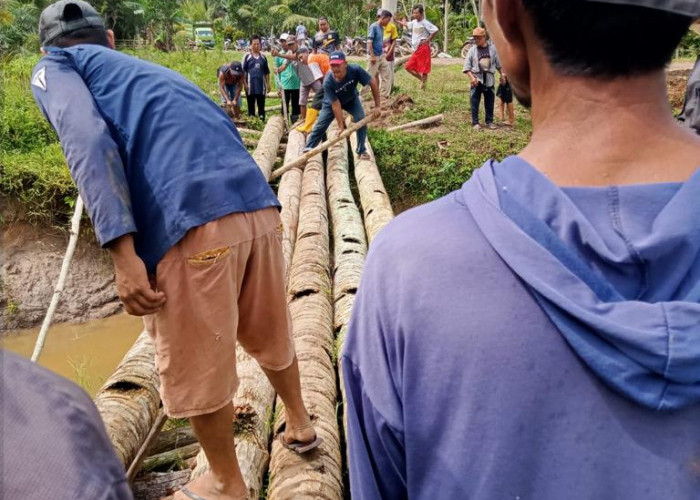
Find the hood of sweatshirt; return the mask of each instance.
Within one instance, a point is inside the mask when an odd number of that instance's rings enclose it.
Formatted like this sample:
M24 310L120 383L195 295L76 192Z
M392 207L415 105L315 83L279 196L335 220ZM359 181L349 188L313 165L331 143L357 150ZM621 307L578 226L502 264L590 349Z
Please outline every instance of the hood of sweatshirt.
M645 407L660 411L679 409L700 403L700 168L686 183L614 186L591 188L562 188L555 185L520 157L510 157L500 163L490 161L480 168L463 187L465 201L477 224L491 245L513 272L524 282L547 315L579 357L609 387Z

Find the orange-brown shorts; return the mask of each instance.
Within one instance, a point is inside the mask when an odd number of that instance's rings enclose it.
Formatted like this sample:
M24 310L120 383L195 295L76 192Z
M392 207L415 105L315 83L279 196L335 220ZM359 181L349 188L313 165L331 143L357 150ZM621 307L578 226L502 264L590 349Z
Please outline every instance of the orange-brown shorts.
M165 293L167 302L159 312L145 317L144 322L156 345L156 366L160 376L160 390L165 412L172 417L184 418L215 412L232 400L238 385L236 370L236 341L267 370L283 370L292 364L295 355L285 290L285 268L281 244L281 221L277 208L271 207L255 212L231 214L188 231L182 240L169 250L157 266L156 287Z

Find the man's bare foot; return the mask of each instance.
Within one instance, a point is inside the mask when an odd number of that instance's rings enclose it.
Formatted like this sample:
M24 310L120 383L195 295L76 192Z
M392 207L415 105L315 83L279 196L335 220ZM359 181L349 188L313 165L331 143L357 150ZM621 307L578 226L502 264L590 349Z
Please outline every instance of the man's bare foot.
M217 480L212 472L210 471L188 483L185 487L190 493L195 495L194 498L200 497L205 500L248 500L248 493L245 484L225 484ZM182 491L177 491L173 497L173 500L192 500L192 497L187 495Z

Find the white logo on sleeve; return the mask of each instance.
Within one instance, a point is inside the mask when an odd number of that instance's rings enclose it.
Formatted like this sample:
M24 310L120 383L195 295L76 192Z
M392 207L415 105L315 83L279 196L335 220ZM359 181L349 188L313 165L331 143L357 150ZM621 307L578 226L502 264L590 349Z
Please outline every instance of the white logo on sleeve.
M32 85L41 89L45 91L47 90L46 79L46 67L41 67L36 73L32 79L31 83Z

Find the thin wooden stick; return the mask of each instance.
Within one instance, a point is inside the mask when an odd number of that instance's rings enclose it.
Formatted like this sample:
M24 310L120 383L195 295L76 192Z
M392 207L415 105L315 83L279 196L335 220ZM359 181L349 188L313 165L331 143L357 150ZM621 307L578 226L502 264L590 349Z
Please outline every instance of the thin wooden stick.
M381 115L372 113L353 125L347 128L341 133L334 138L324 142L276 170L271 174L270 181L282 175L286 172L291 169L305 164L307 160L320 153L326 150L338 142L348 137L353 133L374 120Z
M42 351L48 331L65 284L73 255L77 244L80 225L80 221L84 207L82 198L79 195L76 202L73 216L71 220L70 238L60 271L58 281L45 317L30 361L37 362Z
M289 122L287 106L286 101L284 94L284 90L282 87L279 75L275 73L275 81L278 88L281 93L281 103L284 122L285 131L289 131Z
M444 118L444 114L441 114L419 120L410 122L403 124L387 128L386 131L395 131L420 126L434 124L442 122Z
M161 429L168 417L161 408L155 421L142 445L128 469L126 475L129 483L133 482L134 479L140 468L143 461L146 457L150 447L158 436Z

